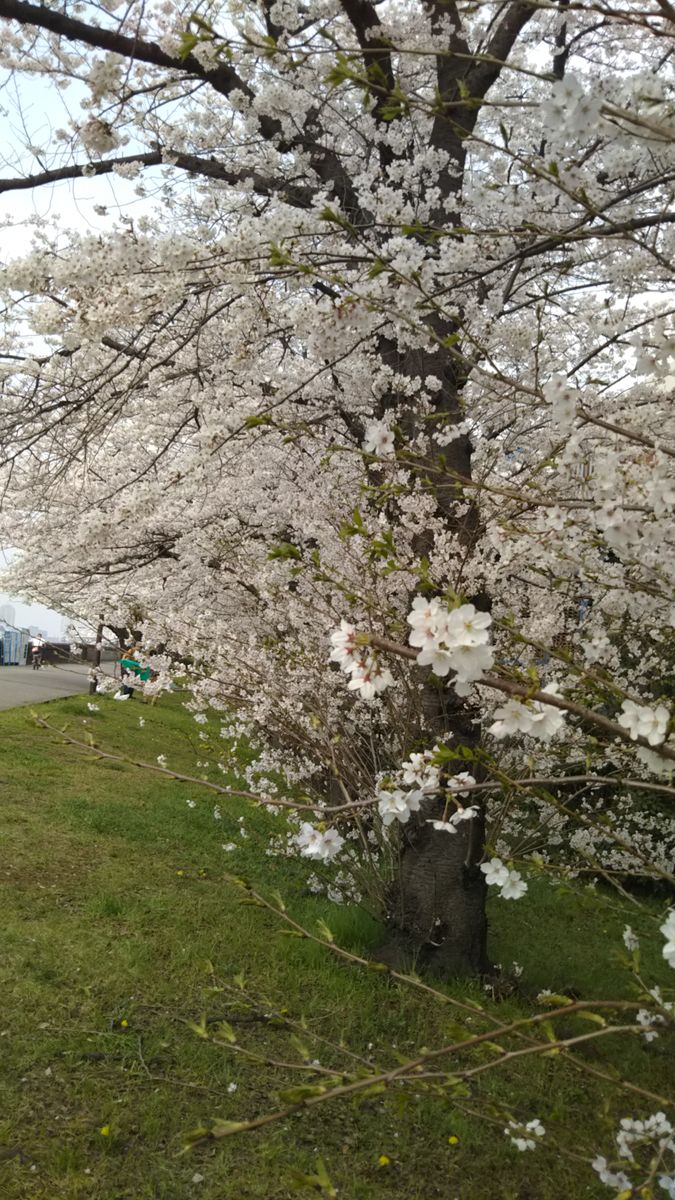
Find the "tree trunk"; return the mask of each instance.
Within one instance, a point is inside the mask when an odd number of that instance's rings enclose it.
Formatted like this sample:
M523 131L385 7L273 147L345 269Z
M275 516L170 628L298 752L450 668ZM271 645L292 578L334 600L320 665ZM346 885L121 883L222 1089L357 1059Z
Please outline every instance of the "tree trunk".
M404 827L400 869L391 891L388 940L376 951L376 957L394 968L414 968L445 977L482 975L491 970L487 954L486 883L479 866L484 848L484 818L460 823L455 834L435 830L429 822L443 817L444 799L429 798L421 813ZM429 436L429 450L411 467L424 491L433 494L436 510L448 531L456 536L461 557L469 557L479 532L478 510L462 485L471 479L471 442L465 433L446 446L439 444L430 425L420 419L414 403L409 404L401 423L408 438L426 432ZM456 327L433 316L429 321L431 348L400 352L397 345L382 338L379 343L380 357L399 374L422 378L435 374L441 382L434 404L436 414L452 425L463 419L462 390L465 379L462 361L442 345L448 336L457 332ZM451 685L425 683L422 699L425 726L434 739L442 743L452 736L452 746L476 747L478 737L467 703L455 695ZM421 555L433 550L433 534L421 532L416 539L415 552ZM394 394L384 398L383 409L401 404L401 396ZM472 765L458 761L457 771Z
M433 829L432 821L443 818L444 798L431 796L402 829L402 847L399 870L390 890L390 907L387 939L374 955L395 969L414 969L445 978L490 974L491 966L487 952L486 881L479 867L485 844L485 823L482 808L476 818L461 822L453 834ZM423 696L426 719L438 741L451 740L452 747L474 749L478 740L467 705L447 689L426 684ZM457 769L473 765L457 759ZM473 799L465 801L478 806Z
M92 695L96 694L100 673L102 654L103 628L103 619L101 616L96 632L96 640L94 662L94 666L92 669L92 676L89 686L89 694Z
M484 876L477 865L484 839L484 824L481 816L472 821L461 822L454 835L435 830L424 818L406 836L399 873L392 890L393 910L390 920L387 939L376 951L374 957L396 969L423 971L443 978L476 976L489 973L491 968L487 953L486 885Z

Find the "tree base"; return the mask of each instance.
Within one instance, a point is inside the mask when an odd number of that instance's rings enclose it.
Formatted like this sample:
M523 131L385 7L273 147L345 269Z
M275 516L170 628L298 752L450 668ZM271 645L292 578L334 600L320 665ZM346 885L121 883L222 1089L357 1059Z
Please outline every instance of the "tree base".
M373 952L372 958L387 965L390 969L403 973L413 972L436 979L477 978L495 975L495 969L480 945L472 952L446 941L438 945L428 942L424 942L405 930L391 928L387 939Z

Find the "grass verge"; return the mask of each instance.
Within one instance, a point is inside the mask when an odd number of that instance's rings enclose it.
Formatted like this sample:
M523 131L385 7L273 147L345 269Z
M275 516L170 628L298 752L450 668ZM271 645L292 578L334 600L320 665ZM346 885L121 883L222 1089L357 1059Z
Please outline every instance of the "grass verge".
M610 1156L618 1117L652 1112L659 1105L617 1093L609 1084L555 1057L525 1060L508 1071L489 1072L466 1097L389 1095L361 1103L319 1107L251 1133L181 1154L184 1134L213 1119L240 1120L276 1108L275 1094L299 1080L283 1063L298 1061L303 1040L324 1066L341 1062L340 1043L365 1059L388 1063L452 1036L457 1015L379 975L351 968L315 945L283 937L274 915L241 904L241 892L224 877L234 871L265 891L279 890L295 916L309 927L326 920L340 944L365 952L379 934L374 921L358 910L339 908L307 894L297 862L265 856L271 818L243 801L218 800L222 818L214 819L214 796L198 788L78 751L36 728L28 709L0 713L0 800L3 1010L0 1019L0 1196L8 1200L275 1200L313 1192L297 1175L313 1175L320 1155L339 1195L354 1200L492 1197L502 1200L554 1200L611 1195L587 1167L597 1152ZM446 989L504 1021L528 1014L532 997L545 988L592 997L634 996L621 956L621 930L628 921L638 933L652 928L638 908L614 897L535 885L519 903L494 902L491 911L492 954L507 967L515 958L523 969L519 991L498 999L467 983ZM153 761L163 753L179 771L205 760L209 776L224 747L216 725L199 729L174 697L154 706L101 700L99 713L89 713L85 696L40 705L40 712L79 738L92 731L102 746ZM609 1037L579 1049L578 1059L593 1071L621 1073L643 1088L666 1094L672 1066L665 1036L652 1043ZM506 1116L541 1119L552 1137L533 1153L518 1153L501 1133ZM217 1018L226 1015L249 1058L198 1036L192 1028L204 1015L217 1032ZM659 945L644 944L643 970L650 983L669 984Z

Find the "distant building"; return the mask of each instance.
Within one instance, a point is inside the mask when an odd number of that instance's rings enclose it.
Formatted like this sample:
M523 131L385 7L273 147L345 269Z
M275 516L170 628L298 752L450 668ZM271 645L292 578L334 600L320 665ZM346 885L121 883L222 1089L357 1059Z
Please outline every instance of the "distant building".
M4 604L0 606L0 618L10 626L15 626L16 622L16 612L15 607L11 604Z

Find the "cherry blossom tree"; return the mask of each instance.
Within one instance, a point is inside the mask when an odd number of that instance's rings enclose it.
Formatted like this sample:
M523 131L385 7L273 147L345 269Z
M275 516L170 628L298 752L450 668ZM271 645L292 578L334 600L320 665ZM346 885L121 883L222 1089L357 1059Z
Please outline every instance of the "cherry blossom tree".
M142 630L162 680L173 656L190 665L197 715L210 704L264 747L248 783L263 800L278 804L276 770L303 794L293 844L307 859L371 867L391 935L379 955L394 966L416 961L446 975L488 971L485 900L489 883L514 900L527 889L517 858L540 867L564 837L587 863L605 838L604 873L644 870L668 877L666 818L640 808L639 796L672 798L669 690L661 675L673 646L673 189L672 56L675 13L670 4L386 2L258 3L43 5L1 0L3 66L15 81L36 74L79 103L79 114L4 170L0 191L93 187L110 177L143 201L95 234L35 218L32 249L1 272L5 314L2 411L3 536L25 552L13 570L13 586L74 614Z

